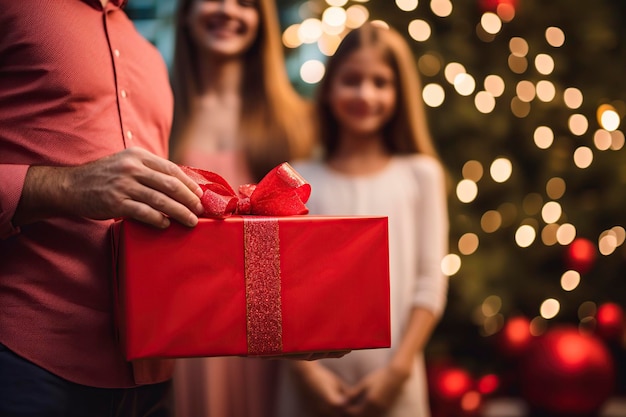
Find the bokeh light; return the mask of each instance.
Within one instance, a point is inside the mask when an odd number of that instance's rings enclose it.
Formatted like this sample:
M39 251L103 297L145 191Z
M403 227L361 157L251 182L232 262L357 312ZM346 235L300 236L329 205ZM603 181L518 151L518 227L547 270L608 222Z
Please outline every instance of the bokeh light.
M564 90L563 96L564 102L567 107L571 109L578 109L582 105L583 101L583 95L580 90L576 88L571 87Z
M501 157L494 160L490 167L490 174L492 178L495 182L502 183L508 180L512 173L512 165L509 159Z
M479 112L486 114L491 112L494 110L496 103L494 96L490 93L486 91L481 91L476 94L474 101L475 106Z
M457 197L461 202L468 203L475 199L478 193L478 187L475 182L470 180L464 179L459 182L457 186L456 191Z
M325 66L321 61L317 60L308 60L302 64L300 71L300 75L303 81L310 84L314 84L319 82L323 78L325 71Z
M548 320L553 318L557 316L560 310L560 305L559 301L553 298L548 298L541 303L540 309L540 313L541 317Z
M492 96L496 97L500 97L504 93L505 89L505 83L501 76L494 75L488 75L484 81L484 86L485 90L489 92Z
M536 237L536 230L530 225L526 224L519 227L515 234L515 239L516 243L519 247L524 248L529 247L534 241Z
M445 91L441 85L433 83L425 85L422 92L423 101L424 99L425 104L431 107L438 107L442 105L445 99Z
M574 270L567 270L561 277L561 286L563 290L568 291L572 291L577 288L580 282L581 278L580 273Z
M545 36L546 40L550 46L557 47L561 47L565 42L565 35L562 29L555 27L548 27L545 32Z
M534 132L533 138L535 143L538 148L543 149L548 149L552 144L554 140L554 134L551 128L547 126L538 126Z
M346 19L345 26L351 29L358 28L369 19L369 11L364 5L356 4L349 7L346 11Z
M460 270L461 266L461 259L458 255L454 254L448 254L442 259L441 264L441 269L443 274L447 276L451 276L455 274Z
M433 14L441 18L448 17L452 13L453 9L453 3L449 0L431 0L430 5L431 10Z
M585 146L582 146L577 148L574 152L574 162L577 167L582 169L587 168L590 166L593 160L593 152L590 148Z
M535 58L535 67L540 74L544 75L548 75L552 73L554 69L555 64L553 59L550 55L544 54L538 54Z
M483 174L483 166L479 161L475 160L470 160L465 163L462 168L462 174L464 178L477 182L482 178Z
M416 9L418 5L418 0L395 0L395 2L398 8L403 11L407 12L412 11Z
M429 23L424 20L418 19L411 21L408 26L408 32L412 39L421 42L428 40L431 35L432 31Z
M577 136L581 136L586 133L589 125L588 121L585 115L581 114L574 114L569 117L568 122L568 126L571 133Z
M576 235L576 229L573 225L569 223L564 224L560 225L557 231L557 240L560 245L567 245L571 243L575 239Z
M497 34L502 28L502 22L498 15L494 13L488 12L482 15L480 23L485 32L491 34Z
M487 233L492 233L496 231L501 227L502 223L502 216L500 212L496 210L487 210L481 217L481 229Z
M564 195L566 188L566 183L562 178L558 177L554 177L547 181L546 186L546 192L549 197L556 200L560 198Z
M537 83L536 88L536 94L538 99L544 102L551 102L556 96L556 90L555 85L551 82L546 80L542 80Z
M603 104L598 107L597 112L597 116L599 124L606 130L610 132L614 131L619 128L620 122L620 117L618 113L614 107L608 104Z
M556 223L560 218L562 214L562 210L561 205L557 202L553 201L549 201L543 206L542 211L542 218L544 222L548 224L551 223Z
M479 243L479 239L477 235L473 233L466 233L462 235L458 242L458 248L460 253L464 255L469 255L473 253L478 249Z

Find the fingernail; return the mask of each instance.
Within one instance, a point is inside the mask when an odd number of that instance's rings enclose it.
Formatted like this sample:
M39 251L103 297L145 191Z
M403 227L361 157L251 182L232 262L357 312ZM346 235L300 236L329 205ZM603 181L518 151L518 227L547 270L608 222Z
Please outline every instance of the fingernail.
M188 219L187 224L190 227L194 227L196 226L198 222L198 218L195 215L191 214Z
M195 213L198 215L200 215L204 213L204 208L201 202L198 202L195 209Z
M203 193L202 189L198 186L195 191L194 191L197 196L201 198L203 194Z

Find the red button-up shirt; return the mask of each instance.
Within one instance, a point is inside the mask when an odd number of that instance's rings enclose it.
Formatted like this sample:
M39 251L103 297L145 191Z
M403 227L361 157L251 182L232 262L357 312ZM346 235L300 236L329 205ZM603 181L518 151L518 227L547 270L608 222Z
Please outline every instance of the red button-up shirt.
M87 162L112 154L130 146L140 146L160 156L166 157L173 103L166 67L158 51L141 36L120 7L123 2L111 0L104 9L99 1L59 0L28 1L0 0L0 342L21 356L70 381L98 387L125 387L134 385L131 368L122 356L115 336L111 279L112 259L108 232L110 221L94 221L82 218L53 218L17 228L11 222L21 195L27 168L32 165L70 166Z

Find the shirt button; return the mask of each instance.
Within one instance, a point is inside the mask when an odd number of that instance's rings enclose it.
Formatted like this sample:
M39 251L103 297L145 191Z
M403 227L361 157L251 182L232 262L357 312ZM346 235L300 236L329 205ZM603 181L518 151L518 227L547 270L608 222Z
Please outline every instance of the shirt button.
M120 51L117 49L116 49L112 52L114 52L115 57L119 57L120 55Z
M130 140L132 140L133 136L133 135L132 131L128 130L126 133L127 138Z
M122 97L123 98L127 98L127 94L128 95L125 89L124 91L123 88L120 93Z

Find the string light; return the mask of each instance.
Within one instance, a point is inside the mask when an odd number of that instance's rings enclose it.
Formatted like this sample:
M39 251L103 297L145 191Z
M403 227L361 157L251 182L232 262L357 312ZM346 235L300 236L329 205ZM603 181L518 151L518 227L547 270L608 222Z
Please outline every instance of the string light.
M485 79L484 84L485 90L489 92L493 97L500 97L504 93L505 89L505 84L503 79L499 76L491 74L493 75L488 75Z
M548 224L551 223L556 223L560 218L562 214L562 209L559 203L554 201L550 201L545 204L542 209L542 213L541 213L543 221Z
M583 102L583 95L580 90L576 88L572 87L565 89L563 96L564 102L567 107L571 109L576 109L580 108Z
M598 107L597 112L597 116L599 124L606 130L610 132L614 131L619 128L620 122L620 117L615 108L608 104L603 104Z
M478 188L476 183L470 180L464 179L459 182L457 186L456 191L457 197L461 202L468 203L474 200L478 193Z
M542 318L547 319L551 319L555 317L559 313L560 309L560 305L559 301L553 298L550 298L543 301L540 307L540 314Z
M455 274L460 270L461 266L461 259L458 255L454 254L447 254L441 262L441 270L443 274L447 276L451 276Z
M431 11L438 17L442 18L450 16L453 10L453 3L449 0L431 0L430 5Z
M566 187L566 183L562 178L558 177L554 177L547 181L546 186L546 192L549 197L556 200L562 197L565 193Z
M490 167L490 173L493 180L499 183L503 183L509 179L512 173L512 166L511 162L506 158L502 157L494 160Z
M533 43L532 52L528 40L520 36L512 36L508 42L507 70L521 79L513 83L496 74L488 74L478 89L476 80L460 62L447 62L438 52L424 51L417 59L418 71L426 77L435 77L442 73L448 84L431 81L425 84L421 92L424 103L431 108L441 107L451 95L472 96L475 110L483 114L492 114L506 90L514 90L514 96L506 98L511 115L520 119L528 117L534 109L544 109L547 103L551 106L561 105L573 112L567 119L568 133L577 138L570 138L561 132L559 127L551 126L549 120L535 127L530 140L540 151L554 147L554 152L567 150L568 154L559 163L571 163L579 169L588 169L594 161L594 152L617 151L625 146L626 138L620 129L621 119L626 113L626 105L622 100L597 104L594 118L598 123L589 139L591 146L584 143L590 128L590 119L581 109L586 97L579 88L572 86L565 88L547 78L558 69L559 55L544 47L538 54ZM545 193L527 193L522 200L523 214L514 202L504 202L495 209L485 209L480 218L480 233L466 232L457 241L459 254L469 256L480 250L481 233L494 233L504 228L515 227L515 244L522 248L534 245L540 232L540 244L547 246L568 245L576 239L577 229L567 218L560 201L568 191L564 178L554 176L545 182ZM325 4L311 1L303 2L299 9L302 22L287 27L281 36L285 47L294 49L314 44L321 55L332 57L346 31L359 27L371 18L366 0L326 0ZM511 2L498 2L497 10L482 13L478 22L474 22L477 37L484 42L490 42L500 35L505 24L514 19L516 10ZM485 169L480 161L469 158L462 166L462 179L456 184L456 198L462 203L470 204L476 200ZM409 21L405 29L409 39L427 45L436 27L431 20L418 14L419 0L395 0L395 4L400 11L420 16ZM501 329L504 323L501 298L492 294L484 300L479 324L483 335L493 334ZM550 297L541 304L538 316L530 320L530 333L536 336L546 332L548 321L560 313L560 302ZM620 225L603 231L598 237L598 250L604 257L613 254L626 240L626 230ZM513 162L505 157L497 157L489 167L490 179L499 184L509 181L513 173ZM307 59L300 67L300 77L305 83L317 84L323 76L325 67L321 59ZM558 26L548 26L544 33L545 43L552 48L561 48L566 42L565 32ZM441 260L441 271L448 276L456 275L462 268L461 256L450 253ZM454 6L450 0L429 0L428 4L434 16L445 18L453 14ZM568 269L561 276L561 289L573 292L581 283L580 273ZM596 319L589 312L596 304L587 301L579 309L580 321L587 325ZM479 398L468 397L467 407L474 407ZM374 24L389 28L385 21L373 20ZM520 224L519 215L527 216ZM566 148L568 143L575 143L574 147Z
M538 126L535 130L533 136L534 141L537 147L541 149L548 149L552 144L554 140L554 134L552 129L547 126Z
M442 105L445 99L445 91L441 85L435 83L431 83L424 86L422 92L422 96L425 104L431 107L438 107Z
M585 134L588 128L588 121L586 117L582 114L574 114L569 117L568 122L568 126L571 133L577 136L581 136Z
M490 93L486 91L481 91L476 94L474 102L476 109L482 113L489 113L493 111L495 107L496 103L495 97Z
M416 9L418 5L418 0L396 0L395 2L398 8L403 11L407 12L412 11Z
M530 225L525 224L519 227L515 234L515 241L518 246L522 248L529 247L534 241L536 237L536 230Z
M562 274L561 279L561 286L563 290L568 291L572 291L577 288L580 282L581 277L579 272L572 270L568 270Z
M491 12L487 12L482 15L480 23L483 29L489 34L497 34L502 28L502 22L500 18L499 18L497 14Z
M545 36L546 40L550 46L557 47L561 47L565 42L565 35L561 28L555 27L548 27L545 32Z
M302 80L310 84L314 84L319 82L322 78L324 74L325 70L324 64L317 60L310 60L303 63L300 70L300 75Z
M428 40L432 32L429 23L423 20L419 19L415 19L410 22L408 26L408 32L411 38L419 42L423 42Z
M479 239L477 235L473 233L466 233L458 240L458 248L460 253L464 255L469 255L473 253L478 249L479 243Z
M488 210L482 215L480 224L483 231L487 233L492 233L496 231L501 227L502 223L502 216L500 212L496 210Z
M553 83L547 80L542 80L537 83L536 88L536 93L538 99L544 102L551 102L556 96L556 89Z
M576 149L573 156L574 162L577 167L582 169L587 168L590 166L593 160L593 152L590 148L585 146L581 146Z
M464 178L477 182L482 178L483 174L483 166L479 161L475 160L470 160L465 163L462 168L462 174Z

